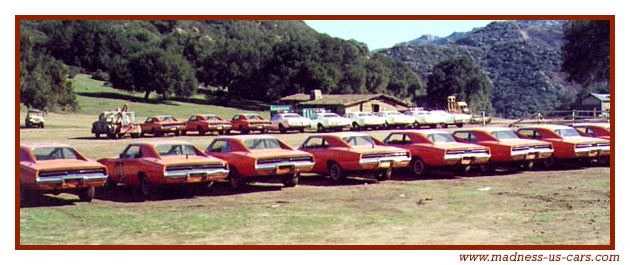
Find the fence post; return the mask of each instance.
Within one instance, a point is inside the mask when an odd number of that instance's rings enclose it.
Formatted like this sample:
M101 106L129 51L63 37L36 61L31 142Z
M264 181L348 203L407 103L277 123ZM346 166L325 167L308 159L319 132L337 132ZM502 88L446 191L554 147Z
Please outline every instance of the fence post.
M485 128L486 125L486 115L485 111L482 111L482 123Z

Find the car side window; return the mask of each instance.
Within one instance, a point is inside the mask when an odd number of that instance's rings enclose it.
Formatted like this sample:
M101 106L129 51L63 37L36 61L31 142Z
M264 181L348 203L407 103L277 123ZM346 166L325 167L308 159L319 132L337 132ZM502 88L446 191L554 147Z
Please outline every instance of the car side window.
M228 141L226 140L216 140L210 145L206 151L207 152L213 152L222 153L226 153L231 151L231 148Z
M589 128L586 128L586 133L592 136L596 136L596 135L595 131Z
M189 119L189 121L197 121L198 119L198 117L196 116L191 116Z
M536 130L530 129L522 129L517 132L527 137L534 139L540 139L541 137L537 132Z
M411 143L411 141L407 134L401 133L392 133L394 134L390 134L385 140L385 143L392 144L407 144Z
M478 139L473 133L469 132L456 132L452 135L455 137L459 139L463 140L467 142L476 142L480 141Z
M142 154L140 146L134 145L132 145L127 148L123 154L123 155L121 158L133 159L142 157Z
M324 138L320 137L311 137L304 143L302 147L305 148L324 148L329 146L329 143Z

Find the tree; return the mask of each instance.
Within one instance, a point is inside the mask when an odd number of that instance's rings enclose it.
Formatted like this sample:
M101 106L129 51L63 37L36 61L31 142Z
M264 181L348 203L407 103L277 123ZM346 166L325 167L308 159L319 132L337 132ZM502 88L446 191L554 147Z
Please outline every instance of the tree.
M441 62L434 67L427 84L427 97L434 107L446 105L446 98L453 95L459 100L467 101L471 109L476 110L492 111L492 106L489 96L493 88L492 84L486 74L477 66L473 64L472 60L468 57L454 57Z
M609 82L610 72L610 21L606 20L578 20L567 23L564 28L564 37L565 41L562 47L562 69L567 75L567 81L578 83L585 87L598 82Z
M132 84L124 87L132 90L146 93L144 99L148 99L151 92L159 93L165 99L174 94L183 97L188 97L196 90L198 83L194 71L188 62L182 56L168 53L159 49L155 48L140 52L131 56L128 65L129 71L133 80L127 80Z

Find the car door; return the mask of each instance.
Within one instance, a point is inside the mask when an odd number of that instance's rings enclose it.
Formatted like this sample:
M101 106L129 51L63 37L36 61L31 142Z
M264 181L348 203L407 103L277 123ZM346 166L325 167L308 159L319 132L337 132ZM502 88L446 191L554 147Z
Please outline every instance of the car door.
M133 184L137 183L138 172L142 170L140 167L139 159L142 158L141 145L129 145L120 155L119 159L116 160L115 165L115 175L116 181L124 183Z
M321 174L325 174L328 170L327 163L330 159L336 161L334 151L330 150L330 145L324 137L320 136L312 136L307 139L301 146L299 150L307 152L312 154L314 158L315 163L313 171Z

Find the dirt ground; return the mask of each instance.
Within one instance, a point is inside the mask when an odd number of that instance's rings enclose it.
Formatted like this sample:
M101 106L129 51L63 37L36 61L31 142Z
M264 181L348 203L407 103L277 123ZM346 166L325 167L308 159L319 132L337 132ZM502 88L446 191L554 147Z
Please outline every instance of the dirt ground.
M404 172L397 172L392 180L378 183L364 179L352 179L342 184L336 184L321 176L305 175L296 188L257 184L236 193L223 183L216 184L210 193L199 193L191 196L174 192L157 201L142 202L133 187L120 187L112 192L97 191L96 199L90 203L80 203L74 195L46 196L20 209L20 244L94 244L123 245L133 244L202 245L265 244L348 245L494 245L498 244L519 245L543 244L556 245L610 245L610 167L564 167L558 169L521 172L501 172L487 176L474 172L468 176L453 178L436 173L425 179L416 179ZM170 138L174 137L127 138L118 140L94 139L90 132L91 116L49 114L47 129L20 129L20 142L58 142L70 144L92 159L117 156L130 142ZM205 149L214 136L190 136L177 137ZM290 133L276 136L294 146L299 145L309 134ZM382 139L389 131L369 131L368 133Z

